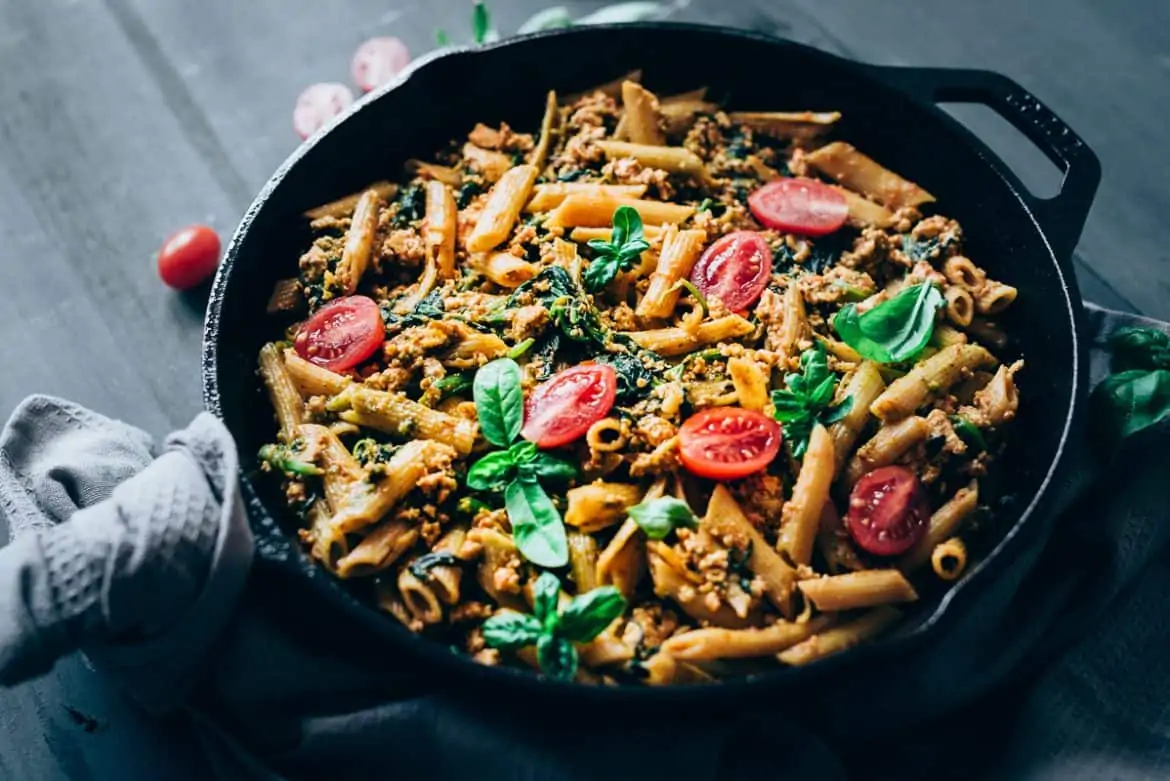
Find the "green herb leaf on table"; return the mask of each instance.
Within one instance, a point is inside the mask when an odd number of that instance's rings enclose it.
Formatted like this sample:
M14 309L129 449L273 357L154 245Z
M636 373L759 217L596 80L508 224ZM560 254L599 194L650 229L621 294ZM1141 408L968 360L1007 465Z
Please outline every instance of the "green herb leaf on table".
M627 604L624 597L618 589L612 586L602 586L571 599L560 613L560 633L571 641L583 643L591 641L624 612Z
M936 312L945 305L945 297L933 284L924 283L904 289L888 300L861 314L854 304L848 304L837 313L832 323L842 340L866 359L884 364L904 362L913 359L928 343L933 332Z
M476 0L473 10L473 29L474 43L481 44L489 40L490 26L490 15L486 6L481 0Z
M618 206L613 215L611 237L609 241L599 239L589 240L588 245L597 254L583 274L583 279L586 289L591 292L601 291L612 281L619 271L630 271L640 255L650 247L644 236L643 222L636 209L628 206Z
M841 419L852 409L852 397L847 398L840 404L834 407L832 402L839 379L829 368L824 346L818 342L813 349L807 350L800 356L801 372L789 374L784 378L787 389L773 390L771 396L775 419L782 423L783 435L795 458L802 458L807 448L808 440L816 423L828 425Z
M504 490L507 484L517 473L517 465L510 451L501 450L489 453L477 460L467 472L467 485L474 490L498 492Z
M511 651L536 644L542 635L542 627L540 621L533 615L507 610L503 610L489 617L483 624L482 629L485 642L488 646L502 650Z
M1110 375L1095 388L1092 397L1094 422L1101 434L1115 447L1123 440L1170 417L1170 370L1162 369L1149 370L1131 369Z
M529 561L543 567L554 568L564 566L568 561L568 549L567 536L561 516L540 484L528 479L515 479L508 484L505 490L505 506L512 526L513 538L520 553Z
M524 404L521 384L522 376L520 368L514 361L504 358L490 362L477 371L473 385L473 394L481 430L488 441L499 447L506 447L518 437L523 424Z
M578 655L576 649L568 639L556 634L542 634L536 645L538 663L542 671L551 679L565 682L572 681L575 677L578 666Z
M675 497L659 497L628 508L628 514L638 525L650 540L663 540L672 531L680 527L695 528L698 522L687 503Z
M1135 327L1119 330L1108 339L1113 350L1112 371L1119 372L1134 369L1152 370L1157 369L1170 369L1170 335L1154 328L1139 328Z

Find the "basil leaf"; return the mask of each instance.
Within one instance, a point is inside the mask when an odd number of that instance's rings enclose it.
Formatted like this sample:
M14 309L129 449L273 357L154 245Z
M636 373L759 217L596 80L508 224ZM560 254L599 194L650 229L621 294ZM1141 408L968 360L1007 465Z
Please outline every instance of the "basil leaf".
M560 583L556 576L548 572L543 572L534 583L533 594L534 614L540 622L545 632L551 632L556 628L559 618L558 611L559 597L561 589Z
M542 672L550 678L560 681L569 682L575 678L578 665L578 655L576 649L568 639L559 636L548 634L542 634L537 642L537 661Z
M697 521L688 503L673 497L660 497L629 508L628 514L645 533L650 540L662 540L673 530L681 526L693 528L697 525Z
M535 616L508 610L504 610L489 617L481 626L486 645L493 648L509 651L536 644L543 636L541 625Z
M848 396L840 404L835 407L830 408L827 413L820 417L820 422L825 425L829 425L840 421L853 409L853 396Z
M582 643L591 641L623 613L626 607L626 600L619 590L613 586L602 586L572 598L561 612L560 621L560 633L570 641Z
M669 13L670 7L662 3L650 2L623 2L600 8L593 12L578 19L576 23L581 25L627 23L662 17Z
M562 6L558 6L545 9L536 13L523 23L517 30L517 34L521 35L546 30L564 28L572 25L572 19L567 9Z
M480 426L486 440L500 447L506 447L518 437L523 423L524 408L520 366L510 359L502 358L488 363L477 371L473 384L473 394Z
M564 566L568 560L567 537L561 516L541 486L529 480L514 479L505 490L505 505L512 527L514 540L519 551L527 560L540 566L552 568Z
M960 438L969 444L978 448L983 451L987 451L988 447L980 429L967 419L957 415L955 415L950 418L953 428Z
M522 478L526 477L532 480L539 478L544 479L566 481L577 477L579 470L572 464L545 453L538 453L530 460L518 465L518 472Z
M510 451L494 451L482 457L472 465L467 474L467 485L474 490L487 491L500 491L504 489L508 481L516 474L516 463Z
M637 259L650 245L644 238L644 232L642 220L636 209L628 206L619 206L615 211L612 220L611 239L607 242L596 238L587 243L597 254L583 274L583 280L587 290L594 292L604 289L613 279L620 270L630 270Z
M890 299L862 314L858 313L855 305L849 304L842 308L833 319L833 326L844 341L864 358L883 364L898 363L912 359L927 345L933 332L936 311L945 305L945 298L932 283L922 283L905 289Z
M408 569L417 579L425 581L429 579L431 569L436 566L453 566L458 565L459 561L450 551L431 551L413 560L409 565Z
M604 289L615 277L618 271L618 259L615 254L600 254L590 263L581 276L587 290L594 292Z
M1152 371L1133 369L1110 375L1092 393L1094 423L1101 434L1115 446L1127 437L1156 424L1170 416L1170 370L1160 369Z
M1170 335L1154 328L1134 328L1121 329L1108 339L1113 349L1112 368L1115 373L1133 369L1151 370L1156 369L1170 369Z

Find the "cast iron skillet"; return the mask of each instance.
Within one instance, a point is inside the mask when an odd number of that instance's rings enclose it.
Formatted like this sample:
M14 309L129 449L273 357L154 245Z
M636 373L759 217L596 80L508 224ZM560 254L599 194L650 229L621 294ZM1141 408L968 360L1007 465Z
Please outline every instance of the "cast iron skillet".
M427 673L463 688L473 684L534 696L629 702L726 704L760 692L769 697L785 687L853 665L900 659L949 616L961 611L964 593L984 587L1004 561L1046 533L1046 490L1058 474L1066 442L1084 401L1084 353L1077 334L1082 305L1069 261L1100 178L1098 159L1069 127L1014 81L987 71L875 66L849 61L797 44L751 33L694 25L644 24L573 29L523 37L476 49L449 50L427 57L395 82L356 105L340 123L301 146L276 172L242 219L214 283L204 333L203 380L206 407L223 420L237 439L245 466L242 484L262 562L296 581L337 615L343 615ZM275 279L294 275L298 257L311 240L300 212L382 178L397 178L406 158L425 158L448 140L464 135L475 123L505 121L525 131L538 126L547 89L568 94L608 80L642 67L646 84L661 95L705 85L732 108L763 110L841 110L839 136L937 195L940 211L961 221L969 254L994 277L1019 287L1020 297L1005 324L1027 362L1014 445L999 466L1007 482L1002 492L1017 498L1000 515L994 537L950 591L924 603L895 636L799 669L783 670L720 686L610 689L555 684L525 673L480 666L438 644L419 640L322 571L299 549L294 528L269 480L255 480L249 457L276 432L272 414L255 373L257 350L278 328L263 310ZM982 103L994 109L1039 146L1065 172L1060 194L1039 200L976 138L933 104L940 101Z

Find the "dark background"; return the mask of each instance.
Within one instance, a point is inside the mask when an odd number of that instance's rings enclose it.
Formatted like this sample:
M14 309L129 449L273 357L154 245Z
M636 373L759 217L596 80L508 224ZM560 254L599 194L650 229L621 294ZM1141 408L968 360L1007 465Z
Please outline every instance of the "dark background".
M435 27L445 27L456 41L469 37L470 2L461 0L0 0L0 413L33 391L62 395L160 434L184 424L200 409L199 363L200 331L206 294L176 295L164 289L153 271L153 253L168 233L188 222L207 222L227 239L253 195L297 142L291 128L291 110L299 91L311 81L349 81L349 58L359 42L373 35L397 35L418 55L433 47ZM1001 71L1027 87L1072 125L1101 158L1105 177L1075 260L1084 297L1117 308L1170 318L1170 152L1165 121L1170 103L1170 4L1159 0L953 0L692 0L671 18L742 26L789 37L837 53L879 63L977 67ZM0 694L0 779L206 779L210 774L181 724L148 720L76 660L68 660L42 681ZM1039 195L1059 188L1059 174L1004 123L982 108L965 107L955 112L989 142ZM494 26L506 35L545 4L565 5L578 16L604 3L490 0ZM745 73L750 78L800 79L800 73Z

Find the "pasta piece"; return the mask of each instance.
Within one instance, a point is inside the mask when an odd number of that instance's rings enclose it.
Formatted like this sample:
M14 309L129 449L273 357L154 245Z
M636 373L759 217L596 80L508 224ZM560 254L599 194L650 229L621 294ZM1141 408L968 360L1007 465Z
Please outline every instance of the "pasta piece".
M741 629L757 624L759 620L758 612L752 612L746 617L739 616L727 602L719 602L717 607L713 607L708 601L688 580L681 568L667 551L669 547L663 542L647 542L647 556L655 594L660 597L672 599L688 615L695 620L726 628Z
M976 304L970 292L961 287L952 285L946 288L944 293L946 301L945 314L949 321L961 327L969 325L974 314Z
M640 533L640 527L633 519L627 518L606 547L597 558L595 581L597 585L612 585L628 598L632 597L646 570L645 536Z
M435 263L438 279L452 279L455 275L455 249L457 225L457 210L453 194L448 186L438 181L431 181L426 184L426 220L423 235L427 251L427 263Z
M1001 313L1013 303L1018 294L1017 288L995 281L989 281L975 298L975 308L981 315L993 315Z
M302 424L297 427L295 435L306 444L310 458L322 470L322 483L326 500L334 514L369 492L369 487L364 470L345 446L331 430L318 424ZM376 522L381 517L372 519L370 523ZM337 528L342 533L350 530Z
M969 258L961 255L955 255L945 260L943 266L943 274L951 284L962 288L973 294L977 293L982 290L986 282L986 273L972 262Z
M894 213L882 206L843 187L833 187L845 198L848 208L848 221L852 226L862 228L870 226L885 229L891 227L895 221Z
M692 126L700 114L713 114L719 110L719 105L700 99L664 99L660 101L659 112L662 117L662 126L665 133L670 136L675 136L683 134Z
M457 169L410 158L404 166L409 174L423 178L429 181L436 181L454 188L462 185L462 174Z
M304 213L305 217L312 221L327 217L341 218L352 215L359 201L366 192L374 191L380 200L386 200L393 196L399 187L395 184L387 181L379 181L360 191L309 210Z
M530 609L520 592L518 583L512 591L513 578L518 575L518 568L522 562L511 537L495 529L479 527L471 529L468 533L468 540L482 547L482 558L477 570L477 581L486 594L503 608L526 612Z
M470 330L462 336L458 342L442 355L441 362L446 366L461 369L470 369L475 368L490 360L504 355L508 349L507 345L500 337L493 334Z
M945 541L956 535L964 520L972 515L978 507L979 493L977 481L972 480L968 485L958 490L953 497L933 513L925 533L914 546L900 557L897 562L898 568L907 573L913 572L929 561L936 547Z
M615 210L622 205L636 209L645 225L679 224L690 218L696 209L692 206L650 200L587 194L570 194L549 216L545 223L546 227L601 227L610 228Z
M704 86L683 92L670 95L660 98L660 105L664 106L679 103L685 103L691 101L705 101L708 93L708 87Z
M288 374L301 396L306 397L317 395L332 396L342 392L351 381L350 377L338 374L301 358L293 348L286 348L283 353L284 363Z
M552 139L556 133L560 114L558 108L556 91L550 90L547 94L545 112L541 121L539 140L528 162L539 171L543 171L547 163L549 151L551 147Z
M581 662L588 667L600 667L628 662L634 659L636 649L632 647L615 635L612 626L604 630L588 643L578 644L578 651Z
M854 572L799 581L798 586L808 600L819 610L825 612L837 612L882 605L917 601L918 595L899 569L868 569Z
M964 344L969 341L965 333L945 324L936 325L932 337L932 343L940 348L949 346L955 344Z
M633 332L628 332L624 334L643 348L656 352L660 355L667 357L683 355L705 346L744 336L755 330L750 322L741 316L732 314L706 321L692 332L679 327L672 327Z
M818 335L814 335L815 340L823 345L828 353L847 363L861 363L862 358L858 352L848 345L844 343L834 339Z
M568 543L570 572L579 593L584 593L596 587L596 570L599 553L597 542L591 535L571 530L567 535Z
M886 391L873 402L871 409L874 415L887 422L911 414L924 404L934 393L944 393L967 372L995 365L997 361L986 349L978 345L966 344L955 344L944 348L934 355L918 363L909 373L893 382Z
M338 574L338 562L350 552L350 545L345 535L337 530L331 523L331 513L325 500L319 499L311 505L308 513L310 525L309 537L311 541L310 555L321 563L331 572Z
M370 575L388 568L416 543L419 534L418 529L405 521L389 520L378 525L347 554L337 561L337 575L342 578L349 578ZM337 528L343 528L334 518L333 525Z
M739 356L728 359L727 368L735 388L739 406L746 409L757 411L763 411L769 404L768 379L758 363L748 357Z
M462 147L462 153L464 160L471 164L472 169L479 171L488 182L493 183L498 182L513 165L512 156L498 151L485 149L469 142Z
M609 483L601 481L596 481L569 490L566 494L567 506L564 516L564 523L586 533L593 533L617 524L624 516L628 508L638 503L642 497L642 490L636 485L624 483Z
M712 676L695 665L679 661L669 654L663 651L659 651L641 664L647 675L646 684L655 686L709 683L717 680Z
M293 312L303 309L305 301L301 285L297 278L279 279L275 284L265 309L266 314L278 314L284 312Z
M366 190L357 202L335 274L341 284L345 295L354 293L369 264L373 250L373 245L377 229L380 198L377 190Z
M641 82L642 74L642 69L635 69L613 80L583 91L566 95L561 98L561 105L571 106L583 98L599 92L617 100L621 95L622 86L625 81Z
M624 198L639 198L645 194L648 185L620 185L573 182L559 182L555 183L542 184L534 186L532 196L525 206L525 211L530 213L549 211L561 205L565 199L572 195L605 196Z
M975 317L965 330L979 341L997 349L1001 349L1007 345L1007 336L997 324L983 318Z
M859 558L849 539L848 533L844 528L840 516L832 502L826 502L821 515L817 538L817 546L830 574L837 574L865 569L865 565Z
M440 442L451 446L461 455L470 454L479 426L473 421L445 414L408 399L404 394L379 391L357 384L351 384L328 404L332 410L350 408L361 417L350 421L402 438L413 437ZM342 420L349 420L346 414L342 412Z
M715 539L742 538L748 541L749 553L746 566L762 581L765 596L773 606L787 618L794 616L792 598L795 590L796 572L761 535L746 517L726 486L721 483L714 488L705 516L700 521L700 529Z
M592 453L607 453L620 451L625 447L627 440L621 420L615 418L604 418L590 426L586 434L586 443Z
M343 499L336 502L330 496L330 504L334 510L333 524L342 532L349 533L377 522L411 491L424 476L435 471L434 464L443 459L449 460L454 454L451 449L439 443L426 440L416 440L404 445L393 454L385 469L386 474L374 484L364 481L351 483ZM328 478L325 485L329 497Z
M689 276L702 251L707 236L704 230L678 230L672 225L665 229L656 268L650 277L649 284L635 312L638 316L644 318L667 318L672 314L680 294L677 284Z
M665 135L660 127L661 121L657 97L651 92L636 82L627 80L622 83L622 99L627 125L626 130L631 141L635 143L661 146L665 144Z
M387 578L375 578L375 598L379 608L392 616L408 629L413 629L413 618L403 603L398 592L395 580Z
M931 556L932 569L939 578L948 581L956 580L965 569L967 561L967 549L961 538L953 537L935 546Z
M841 117L840 112L730 112L728 116L732 123L741 124L766 135L777 138L793 140L807 140L815 138L827 132Z
M424 625L434 625L440 623L443 617L443 611L442 606L433 590L429 586L414 575L408 567L403 567L399 572L397 582L398 590L401 598L408 611L414 619Z
M646 167L665 170L669 172L692 176L701 181L707 181L708 175L704 163L696 154L683 147L670 147L641 143L618 141L597 141L596 146L603 151L609 159L633 158Z
M427 570L427 582L439 601L447 605L454 605L459 602L462 586L463 568L452 564L435 564ZM436 542L432 551L439 553L449 553L456 556L466 540L468 531L465 527L459 526L452 529Z
M280 428L280 440L290 444L297 436L297 430L303 419L303 401L289 373L278 347L270 342L262 347L259 354L259 373L266 388Z
M925 440L930 435L930 428L924 417L912 416L899 421L883 425L872 438L859 449L849 463L843 478L846 487L851 488L862 476L875 469L893 464L902 456L912 448Z
M843 396L852 399L852 405L843 418L827 427L833 440L834 450L835 473L839 473L850 453L870 420L869 408L872 403L886 388L876 364L868 361L861 363L850 376L844 387Z
M801 623L780 620L767 627L736 630L713 627L695 629L675 635L663 642L661 649L678 660L693 661L709 661L727 658L748 658L774 655L791 647L830 627L834 621L832 617L822 615L807 622Z
M889 607L879 607L854 620L819 633L777 655L778 660L786 665L799 666L810 663L855 646L878 635L901 617L900 611Z
M512 289L533 278L539 271L539 266L507 252L489 252L472 255L469 261L470 265L492 282L502 287Z
M793 358L800 352L799 347L801 341L809 331L806 311L803 297L798 286L794 283L790 283L784 292L783 303L783 318L780 330L778 348L785 358Z
M833 479L835 462L833 440L824 426L817 423L812 431L791 498L784 505L778 547L787 553L790 560L796 564L809 564L824 504L829 500L828 493Z
M569 237L573 242L583 243L596 239L607 241L612 240L612 229L608 227L577 227L572 230ZM648 241L652 241L662 235L664 228L660 226L645 225L643 229L644 236Z
M816 170L848 188L873 198L880 203L892 209L897 209L906 206L916 206L935 201L935 197L917 185L888 170L849 144L837 140L806 155L804 160Z
M467 240L467 251L472 252L487 252L507 240L524 205L528 200L538 172L533 165L519 165L505 173L493 187L474 229Z

